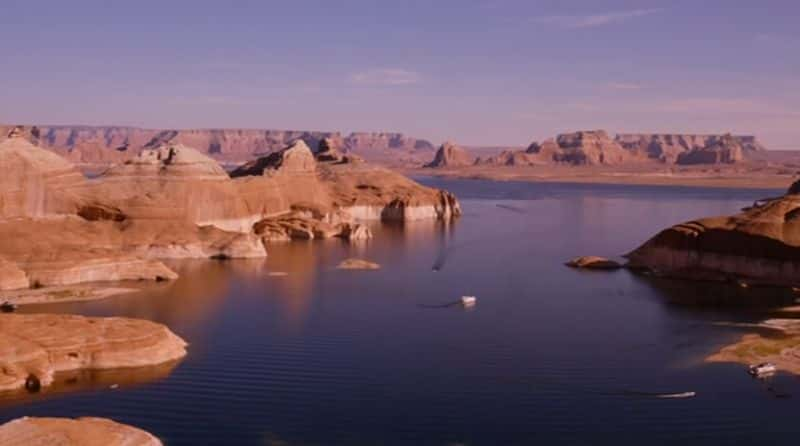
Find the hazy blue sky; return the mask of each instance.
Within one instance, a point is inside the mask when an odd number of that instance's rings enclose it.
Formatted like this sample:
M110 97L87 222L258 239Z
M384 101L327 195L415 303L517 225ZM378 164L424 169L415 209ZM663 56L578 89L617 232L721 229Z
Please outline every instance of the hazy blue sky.
M0 123L122 124L150 127L241 127L336 130L396 130L438 141L449 137L465 144L522 144L571 129L604 128L612 132L733 132L758 134L771 148L800 148L800 0L617 0L536 1L532 0L280 1L162 1L1 0L0 5Z

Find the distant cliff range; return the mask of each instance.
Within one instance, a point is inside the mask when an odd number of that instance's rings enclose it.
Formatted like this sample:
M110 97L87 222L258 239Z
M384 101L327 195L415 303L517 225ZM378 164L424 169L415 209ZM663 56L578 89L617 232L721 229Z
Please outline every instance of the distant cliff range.
M145 149L157 148L167 143L182 144L194 148L223 162L241 162L282 149L294 140L301 139L315 149L323 138L332 138L344 152L352 152L369 158L371 153L380 158L404 159L409 161L429 159L435 150L435 146L428 141L407 136L400 133L376 132L354 132L346 135L336 132L255 129L149 129L115 126L63 126L27 125L31 141L41 147L57 152L74 163L91 164L108 164L127 159ZM0 139L8 133L15 125L0 125Z
M494 156L476 160L474 164L493 165L541 165L556 164L579 165L617 165L647 161L681 165L708 164L731 164L747 160L754 154L767 150L752 136L740 136L728 134L708 135L686 134L618 134L613 138L604 130L591 130L560 134L555 138L533 143L525 150L505 150Z

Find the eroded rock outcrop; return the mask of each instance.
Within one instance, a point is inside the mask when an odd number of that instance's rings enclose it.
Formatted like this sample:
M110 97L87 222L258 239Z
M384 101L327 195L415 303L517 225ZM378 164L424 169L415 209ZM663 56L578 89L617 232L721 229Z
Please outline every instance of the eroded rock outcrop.
M13 135L0 144L0 206L0 218L45 218L66 213L74 213L79 206L80 200L73 192L74 188L84 185L86 181L82 174L75 169L73 165L56 154L37 148L24 138Z
M25 417L10 421L0 426L0 444L7 445L40 445L63 446L160 446L163 444L156 437L142 430L107 419L101 418L86 417L74 419L64 418L41 418Z
M74 315L42 314L0 314L0 362L3 372L0 376L0 390L12 390L24 387L33 379L38 385L47 386L51 384L56 373L77 370L95 370L140 367L162 364L182 358L186 353L186 343L163 325L149 321L125 318L97 318Z
M460 206L454 196L446 192L425 187L393 171L363 163L316 163L310 150L304 143L299 142L282 151L249 163L231 174L237 181L241 194L250 209L256 209L266 218L287 214L299 207L311 210L321 218L345 211L352 220L387 220L448 219L461 214Z
M431 168L462 167L473 165L475 160L468 152L459 146L452 142L448 141L440 146L433 160L424 167Z
M730 164L742 161L744 160L744 149L737 139L730 135L723 135L722 137L711 139L704 147L695 147L677 155L676 164L682 165L705 164Z
M737 215L701 219L680 224L664 230L628 255L628 267L651 270L664 275L701 279L726 280L742 278L752 281L774 284L795 285L800 284L800 196L796 192L800 188L796 182L783 197L761 200Z

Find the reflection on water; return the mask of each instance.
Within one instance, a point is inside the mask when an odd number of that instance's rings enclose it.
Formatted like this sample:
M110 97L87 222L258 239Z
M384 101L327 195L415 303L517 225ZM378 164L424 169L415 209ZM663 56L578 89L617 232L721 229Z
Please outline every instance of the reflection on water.
M155 366L134 368L103 370L85 370L61 372L57 373L52 384L35 393L31 393L23 389L5 392L0 392L0 408L24 402L39 401L60 396L72 392L80 392L123 389L128 389L165 378L176 368L181 360L177 360Z
M121 378L82 377L92 391L48 392L44 398L23 396L0 406L2 420L24 415L103 416L144 428L172 444L527 444L549 441L576 444L624 443L628 444L785 442L800 430L795 420L800 400L772 398L736 364L704 364L705 356L741 336L741 330L718 322L754 322L766 316L772 308L686 304L733 298L747 302L765 302L772 291L680 282L631 275L628 271L586 272L563 267L564 260L586 254L616 257L629 251L663 227L698 216L731 213L764 194L754 191L424 180L452 190L461 198L465 215L453 225L430 222L375 226L375 239L357 245L335 240L270 245L268 258L256 261L191 261L172 264L182 277L173 283L155 284L140 293L100 301L32 307L24 311L63 311L94 315L124 315L161 321L190 342L188 356L172 370L115 390L106 389L111 381L128 382ZM383 267L374 271L337 271L336 264L351 256L377 262ZM469 312L460 307L430 308L455 301L463 295L476 295L479 303ZM798 380L780 374L771 385L800 395ZM667 401L649 396L693 391L696 398Z

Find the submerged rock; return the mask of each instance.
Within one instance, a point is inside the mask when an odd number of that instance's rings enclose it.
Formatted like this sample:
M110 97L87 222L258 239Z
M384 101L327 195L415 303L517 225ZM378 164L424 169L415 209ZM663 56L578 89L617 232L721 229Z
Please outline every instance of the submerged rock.
M106 318L87 317L75 315L43 314L0 314L0 360L4 373L0 374L0 391L18 389L24 387L29 376L33 375L43 387L52 384L56 372L79 370L96 370L151 366L179 359L186 355L186 343L163 325L149 321L116 317Z
M352 258L341 261L337 267L338 269L359 270L376 270L382 268L379 264L365 260L361 259L353 258Z
M736 215L701 219L676 225L661 232L627 255L630 268L654 270L664 275L687 278L719 280L744 280L748 282L795 286L800 283L800 195L796 194L797 183L784 196L759 202Z
M74 419L64 418L53 418L25 417L10 421L0 426L0 445L41 445L64 446L161 446L162 442L152 435L142 430L107 419L101 418L86 417Z
M571 267L585 269L612 270L622 268L622 264L605 258L593 256L582 256L573 259L567 262L566 265Z

